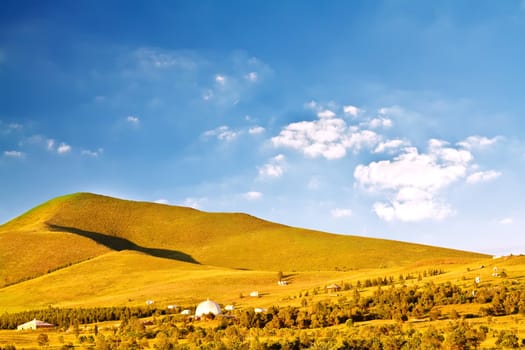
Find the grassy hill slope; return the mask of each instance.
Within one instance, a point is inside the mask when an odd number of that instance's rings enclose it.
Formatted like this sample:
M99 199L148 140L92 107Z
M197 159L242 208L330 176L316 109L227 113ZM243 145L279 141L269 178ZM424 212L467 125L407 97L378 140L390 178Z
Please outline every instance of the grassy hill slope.
M345 270L402 266L429 259L451 259L457 262L466 262L486 257L480 254L395 241L331 234L286 226L262 220L249 215L236 213L208 213L189 208L123 200L86 193L79 193L56 198L35 208L0 227L0 245L7 248L0 251L0 286L13 280L33 276L61 266L104 254L110 251L133 250L156 257L233 269L272 271L298 271Z

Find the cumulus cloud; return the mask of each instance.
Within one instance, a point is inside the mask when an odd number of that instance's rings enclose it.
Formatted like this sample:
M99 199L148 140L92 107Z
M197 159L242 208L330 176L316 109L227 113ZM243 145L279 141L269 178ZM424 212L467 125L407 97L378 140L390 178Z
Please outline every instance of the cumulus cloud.
M284 174L285 170L284 165L285 167L285 159L284 155L280 154L270 159L269 162L258 168L259 176L260 178L264 179L279 178Z
M261 198L262 198L263 194L261 192L251 191L243 194L243 197L247 200L257 200Z
M58 146L57 151L57 153L61 155L63 155L69 153L72 149L73 148L69 145L63 142Z
M9 151L5 151L3 152L4 156L11 158L17 158L19 159L24 157L25 155L24 153L20 151L10 150Z
M240 133L241 132L232 130L227 126L220 126L218 128L204 132L203 135L205 137L217 137L218 140L224 141L228 142L234 140Z
M260 126L254 126L256 127L249 128L248 133L253 135L254 134L260 134L264 132L265 130L265 128Z
M482 171L476 172L468 176L466 181L470 184L474 184L478 183L491 181L496 179L502 175L502 173L497 171L491 170L487 171Z
M428 153L421 153L414 147L406 147L403 152L392 160L384 160L364 165L358 165L354 172L354 177L359 185L370 192L381 193L387 196L387 202L379 202L374 204L373 209L376 214L384 220L417 221L427 219L443 219L455 213L446 202L440 199L440 192L452 184L466 177L473 158L470 151L448 147L446 142L438 140L429 140Z
M343 110L345 114L355 117L359 114L361 110L355 106L351 105L348 105L343 107Z
M388 128L392 127L393 123L392 119L381 117L379 118L374 118L367 123L369 127L373 129L384 128Z
M379 142L381 136L370 130L362 130L355 126L349 126L342 118L336 118L334 113L329 110L324 110L318 113L319 119L312 121L303 121L292 123L283 128L278 136L273 137L271 140L275 147L285 147L294 149L300 151L306 156L314 158L319 157L323 157L327 159L336 159L344 157L348 149L358 151L364 147L371 147Z
M460 146L464 148L469 150L486 148L494 144L502 138L498 136L496 137L490 138L474 135L476 136L470 136L464 140L458 143L458 146Z
M331 211L331 216L335 218L338 218L349 217L353 214L351 209L341 208L336 208L332 210Z
M336 116L336 114L332 111L328 109L317 112L317 116L320 118L332 118Z

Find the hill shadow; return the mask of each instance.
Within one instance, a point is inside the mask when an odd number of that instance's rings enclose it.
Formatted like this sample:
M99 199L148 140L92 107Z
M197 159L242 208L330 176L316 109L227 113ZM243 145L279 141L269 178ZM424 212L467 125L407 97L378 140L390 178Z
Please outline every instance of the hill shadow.
M101 233L82 230L76 228L57 225L47 223L48 227L53 231L67 232L79 235L93 240L96 242L116 251L131 250L147 254L156 257L181 261L196 264L201 264L191 256L185 253L179 251L173 250L142 247L126 239L118 237L106 235Z

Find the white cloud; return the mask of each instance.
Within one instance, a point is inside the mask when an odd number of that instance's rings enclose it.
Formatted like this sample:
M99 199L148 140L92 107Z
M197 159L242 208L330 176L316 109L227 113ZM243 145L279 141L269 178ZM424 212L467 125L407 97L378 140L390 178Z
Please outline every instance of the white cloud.
M249 128L248 133L253 135L254 134L260 134L264 132L265 130L265 128L260 126L254 126L256 127Z
M182 204L183 206L190 207L196 209L201 209L203 204L205 204L208 200L208 198L204 197L198 198L192 197L189 197L185 198Z
M404 109L399 106L394 105L394 106L387 107L383 107L378 110L378 114L382 116L387 116L385 115L392 116L399 116L403 114L404 113Z
M62 155L65 154L69 153L72 149L73 148L69 145L63 142L58 146L57 151L57 153Z
M389 202L379 202L374 204L374 212L382 219L388 221L396 220L407 221L417 221L427 219L434 219L438 220L446 218L454 213L447 203L443 202L439 197L441 191L459 180L464 179L470 167L473 158L469 151L447 147L445 142L438 140L429 140L429 153L419 153L415 147L406 147L403 152L392 160L385 160L371 163L367 165L358 165L353 173L358 184L368 191L385 194Z
M197 65L192 58L180 52L165 50L146 48L142 48L134 51L134 56L139 65L148 69L161 69L163 70L173 68L178 68L186 70L194 69Z
M502 175L502 173L497 171L491 170L487 171L484 171L476 172L468 176L466 181L470 184L474 184L478 183L491 181L495 179L496 179Z
M321 182L318 177L313 177L308 180L307 188L310 190L317 190L320 188L321 184Z
M354 117L355 117L359 114L361 110L358 108L352 105L348 105L343 107L343 110L345 114L350 115Z
M98 148L100 149L94 151L90 150L82 150L81 155L91 157L96 158L103 154L103 150L102 148Z
M447 204L432 200L428 200L424 201L409 201L405 202L393 201L389 203L383 203L379 202L374 204L373 210L378 217L386 221L391 221L398 220L406 222L413 222L427 219L440 220L444 219L454 214L454 212Z
M331 216L335 218L351 217L352 215L353 214L351 209L340 208L336 208L332 210L331 211Z
M127 116L126 119L126 121L132 125L136 126L140 123L140 119L138 117L134 116Z
M226 76L218 74L215 77L216 84L217 83L221 85L225 85L226 83Z
M314 110L318 107L318 103L316 101L312 100L308 102L305 105L306 108Z
M250 81L251 82L256 82L258 80L258 76L257 72L250 72L244 76L246 80Z
M257 200L261 198L262 198L263 194L261 192L251 191L243 194L243 197L247 200Z
M405 146L409 146L409 144L407 141L399 139L392 139L394 140L389 140L382 142L379 143L374 150L373 153L393 152Z
M284 168L285 159L284 155L280 154L271 159L269 162L258 168L259 177L263 179L276 178L281 177L284 173L285 169Z
M300 151L305 155L312 158L319 157L323 157L327 159L337 159L345 156L348 148L357 151L364 147L370 147L376 144L382 138L377 134L370 130L361 130L357 127L353 126L348 126L343 119L330 117L333 112L326 110L321 112L320 119L313 121L303 121L290 124L283 128L278 136L273 137L271 140L275 147L285 147L294 149Z
M489 138L481 136L469 136L464 140L458 143L457 144L457 145L469 150L476 149L481 149L486 148L494 144L499 141L502 137L497 136L493 138Z
M214 94L213 90L207 89L202 95L202 99L206 101L207 101L213 98L214 96Z
M7 123L9 124L3 123L0 119L0 132L6 134L10 134L10 133L15 131L19 131L23 129L23 125L22 125L18 123Z
M55 142L53 139L47 139L46 142L46 148L51 151L52 150L54 150Z
M498 224L505 225L509 225L513 224L513 219L509 217L505 218L504 218L498 221L500 223Z
M336 114L332 111L328 109L317 112L317 116L320 118L332 118L336 116Z
M371 120L367 123L369 127L373 129L382 128L388 128L392 127L393 123L391 119L382 117L380 118L375 118Z
M159 199L158 199L154 201L154 203L161 204L163 204L168 205L169 203L170 202L166 199L161 199L163 198Z
M218 128L204 132L203 135L205 137L211 137L215 136L219 140L228 142L234 140L240 133L241 132L231 130L228 126L220 126Z
M9 151L5 151L3 152L4 156L12 158L17 158L19 159L24 157L26 155L23 152L11 150Z

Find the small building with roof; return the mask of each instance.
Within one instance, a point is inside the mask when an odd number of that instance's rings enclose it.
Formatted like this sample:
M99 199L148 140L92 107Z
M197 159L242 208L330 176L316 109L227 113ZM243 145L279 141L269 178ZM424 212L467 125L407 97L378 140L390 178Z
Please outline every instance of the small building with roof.
M343 288L337 284L332 284L325 287L325 289L329 292L337 292L341 290Z
M56 325L39 320L35 319L33 320L25 323L18 326L17 325L17 330L28 330L47 329L54 328L55 326Z
M195 317L201 317L209 314L213 314L215 316L222 314L221 308L218 303L215 302L209 299L207 299L207 300L200 303L197 307L195 313Z

